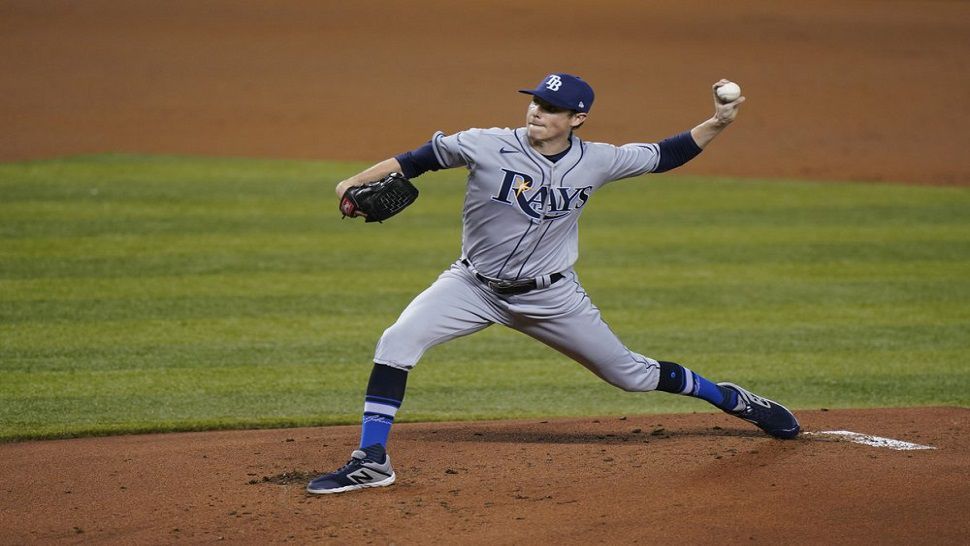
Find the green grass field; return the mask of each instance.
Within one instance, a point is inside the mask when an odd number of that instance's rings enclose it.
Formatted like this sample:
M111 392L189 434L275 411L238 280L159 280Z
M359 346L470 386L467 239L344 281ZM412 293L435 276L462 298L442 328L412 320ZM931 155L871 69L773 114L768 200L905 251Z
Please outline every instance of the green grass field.
M459 255L463 171L428 174L417 181L423 195L410 210L382 225L339 219L332 187L336 181L362 168L360 164L126 156L98 156L0 165L0 440L142 431L358 423L374 344L406 304ZM679 361L716 380L733 380L796 408L969 404L970 377L970 189L649 176L611 185L596 195L583 215L578 273L606 319L631 348L653 357ZM513 330L495 327L431 350L412 375L400 421L570 416L711 410L704 402L659 393L627 394L599 381L583 368Z

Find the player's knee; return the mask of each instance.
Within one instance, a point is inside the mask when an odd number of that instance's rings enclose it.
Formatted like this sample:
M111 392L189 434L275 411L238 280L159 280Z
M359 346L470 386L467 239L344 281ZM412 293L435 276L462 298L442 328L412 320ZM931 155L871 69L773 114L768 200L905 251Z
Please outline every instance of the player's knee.
M655 390L658 382L658 369L648 361L646 363L634 361L607 367L606 372L600 375L604 380L616 387L628 392L645 392Z
M400 323L396 323L385 330L378 342L375 354L375 361L390 366L408 370L416 364L423 354L425 347L418 333L412 331Z
M420 344L421 338L420 332L416 331L405 323L400 322L396 322L384 331L379 341L379 345L385 345L395 347L399 347Z
M645 392L650 391L655 389L647 386L646 382L640 381L625 381L620 383L612 383L617 387L627 392Z
M600 377L605 381L611 385L627 392L644 392L652 389L647 378L632 374L600 373Z

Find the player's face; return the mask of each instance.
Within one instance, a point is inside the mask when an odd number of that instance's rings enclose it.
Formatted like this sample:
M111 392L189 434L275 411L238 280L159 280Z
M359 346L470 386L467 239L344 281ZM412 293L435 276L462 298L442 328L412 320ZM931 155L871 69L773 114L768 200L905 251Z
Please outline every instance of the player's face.
M538 97L534 97L527 110L527 127L529 138L534 141L553 141L567 138L571 130L581 125L586 118L586 114L564 109L557 107Z

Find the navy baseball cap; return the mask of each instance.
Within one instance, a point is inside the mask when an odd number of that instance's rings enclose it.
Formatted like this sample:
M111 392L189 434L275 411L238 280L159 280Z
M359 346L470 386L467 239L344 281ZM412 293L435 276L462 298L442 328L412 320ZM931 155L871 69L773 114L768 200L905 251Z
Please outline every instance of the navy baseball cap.
M563 73L553 73L544 78L535 89L528 90L524 89L518 92L536 96L558 107L568 110L587 113L590 109L594 99L594 92L590 85L577 76Z

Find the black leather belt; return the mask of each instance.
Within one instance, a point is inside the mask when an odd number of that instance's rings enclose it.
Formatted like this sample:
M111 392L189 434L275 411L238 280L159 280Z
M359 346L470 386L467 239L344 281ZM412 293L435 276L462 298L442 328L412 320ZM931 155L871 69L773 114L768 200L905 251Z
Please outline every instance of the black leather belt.
M554 273L548 276L548 284L546 284L542 278L534 278L515 280L507 280L489 277L481 274L474 270L467 259L462 259L461 263L467 267L475 276L479 280L490 288L493 292L503 295L513 295L526 293L541 287L544 288L552 285L565 277L562 273Z

